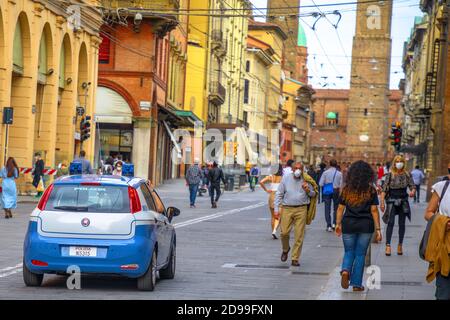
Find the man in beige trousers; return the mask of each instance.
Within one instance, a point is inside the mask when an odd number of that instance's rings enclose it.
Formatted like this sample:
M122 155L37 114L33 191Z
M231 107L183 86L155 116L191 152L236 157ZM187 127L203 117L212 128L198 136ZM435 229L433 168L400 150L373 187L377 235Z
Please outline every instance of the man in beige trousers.
M282 249L281 261L286 262L290 248L289 242L291 229L294 227L294 244L291 256L292 262L292 266L300 266L299 261L303 243L308 212L308 206L311 200L316 194L312 185L304 180L303 175L303 165L300 163L296 163L292 173L289 173L284 176L277 190L274 204L275 218L280 218ZM280 207L283 208L281 218L280 215Z

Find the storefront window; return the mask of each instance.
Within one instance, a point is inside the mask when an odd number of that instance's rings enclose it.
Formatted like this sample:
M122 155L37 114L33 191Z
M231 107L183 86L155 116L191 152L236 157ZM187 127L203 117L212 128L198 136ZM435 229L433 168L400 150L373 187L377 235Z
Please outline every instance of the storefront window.
M99 139L99 144L100 144L98 152L101 160L105 160L107 157L111 156L114 158L119 155L121 155L122 159L127 162L132 162L133 131L132 127L126 125L100 124L98 131Z

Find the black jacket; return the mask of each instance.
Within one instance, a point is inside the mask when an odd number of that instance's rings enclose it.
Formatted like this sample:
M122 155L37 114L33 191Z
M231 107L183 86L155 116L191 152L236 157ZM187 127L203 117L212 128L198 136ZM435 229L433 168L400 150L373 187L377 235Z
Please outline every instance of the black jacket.
M217 167L209 170L208 175L208 179L211 185L220 185L220 183L221 179L223 183L226 184L226 183L222 169L221 169Z

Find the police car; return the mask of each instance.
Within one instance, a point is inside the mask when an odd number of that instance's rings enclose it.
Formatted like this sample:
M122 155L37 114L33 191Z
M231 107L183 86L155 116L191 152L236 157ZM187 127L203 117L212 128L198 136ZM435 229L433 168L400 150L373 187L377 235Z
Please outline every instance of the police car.
M180 215L180 210L173 207L166 208L157 193L148 181L137 178L118 176L84 175L72 175L60 178L47 188L31 216L24 244L23 278L26 286L41 286L45 274L66 274L69 268L78 267L83 274L113 274L137 279L137 286L139 290L154 291L158 272L160 278L174 279L176 263L176 233L171 223L174 216Z

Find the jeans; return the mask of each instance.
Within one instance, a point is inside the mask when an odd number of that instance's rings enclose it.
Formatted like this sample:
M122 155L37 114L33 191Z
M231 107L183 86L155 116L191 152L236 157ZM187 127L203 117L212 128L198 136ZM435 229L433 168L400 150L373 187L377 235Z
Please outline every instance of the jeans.
M398 215L399 233L399 244L403 244L403 242L406 230L406 225L405 227L407 215L404 213L401 206L397 207L398 206L393 206L390 213L388 224L386 230L386 244L389 245L391 244L392 234L393 236L393 231L395 223L395 216Z
M333 191L335 192L331 195L323 195L323 199L325 203L325 217L327 225L327 228L332 226L331 217L331 203L333 200L333 223L335 226L336 222L336 216L338 205L339 196L339 192L337 191Z
M362 287L363 276L364 272L365 261L365 257L372 238L372 233L357 233L353 234L342 234L345 252L343 261L342 266L342 271L348 271L350 274L350 285L354 287Z
M209 190L210 191L211 203L212 205L214 202L218 202L219 199L221 194L220 185L221 184L211 184ZM216 193L216 197L215 194L215 192ZM215 196L215 199L214 197Z
M199 186L199 184L189 184L190 200L190 205L195 205L196 197L197 197L197 193Z
M436 291L435 296L437 300L450 300L450 276L446 277L442 276L439 272L436 276Z
M414 197L414 202L420 202L420 185L415 185L416 189L416 191Z
M258 182L258 177L256 176L251 176L250 181L250 188L253 192L255 189L255 187Z

